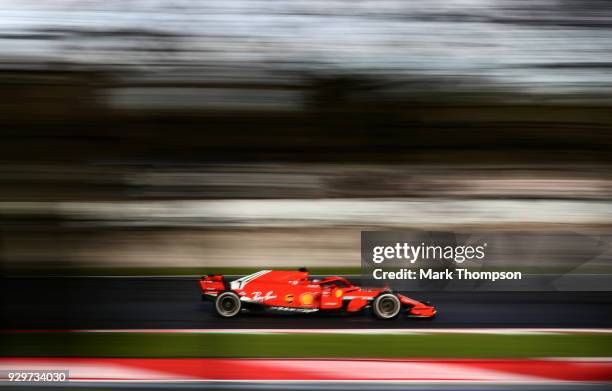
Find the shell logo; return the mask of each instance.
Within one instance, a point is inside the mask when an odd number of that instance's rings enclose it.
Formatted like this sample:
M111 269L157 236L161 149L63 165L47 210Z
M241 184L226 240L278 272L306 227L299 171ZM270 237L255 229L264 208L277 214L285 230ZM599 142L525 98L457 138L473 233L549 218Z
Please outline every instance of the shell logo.
M285 301L288 303L292 303L294 300L294 295L292 294L287 294L285 297Z
M312 305L314 298L313 294L309 292L305 293L303 293L300 297L300 301L302 305L306 305L307 306Z

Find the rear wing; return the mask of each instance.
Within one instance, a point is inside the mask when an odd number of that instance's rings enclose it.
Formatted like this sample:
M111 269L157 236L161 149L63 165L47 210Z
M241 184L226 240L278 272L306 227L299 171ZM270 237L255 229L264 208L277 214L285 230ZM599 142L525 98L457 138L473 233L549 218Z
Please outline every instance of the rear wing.
M205 275L200 278L199 283L201 289L203 294L215 295L223 291L229 289L226 283L223 275L217 274L211 274L209 275Z

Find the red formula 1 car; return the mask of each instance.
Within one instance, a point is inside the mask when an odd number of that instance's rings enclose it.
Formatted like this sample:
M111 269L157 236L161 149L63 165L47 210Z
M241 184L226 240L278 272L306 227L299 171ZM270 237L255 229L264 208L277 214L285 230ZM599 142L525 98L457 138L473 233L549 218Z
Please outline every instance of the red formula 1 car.
M407 316L425 318L433 317L436 313L435 307L409 298L385 288L364 288L354 285L345 278L335 276L318 279L310 278L305 268L298 271L264 270L227 283L222 275L210 275L202 277L199 282L203 299L213 301L217 314L226 318L234 317L242 311L267 311L289 313L310 313L328 311L338 311L352 313L369 309L380 319L393 319L404 309Z

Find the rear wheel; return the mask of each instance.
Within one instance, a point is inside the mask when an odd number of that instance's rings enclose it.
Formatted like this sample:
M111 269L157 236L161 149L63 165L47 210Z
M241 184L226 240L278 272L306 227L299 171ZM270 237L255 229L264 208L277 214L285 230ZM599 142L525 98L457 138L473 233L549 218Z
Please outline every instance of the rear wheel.
M233 292L227 291L229 292L224 292L218 295L215 302L215 308L218 315L225 318L230 318L236 316L240 312L241 306L241 302L239 296Z
M386 319L384 320L395 318L399 313L401 309L400 301L397 296L391 293L386 293L379 296L375 299L373 304L372 309L375 315L380 319Z

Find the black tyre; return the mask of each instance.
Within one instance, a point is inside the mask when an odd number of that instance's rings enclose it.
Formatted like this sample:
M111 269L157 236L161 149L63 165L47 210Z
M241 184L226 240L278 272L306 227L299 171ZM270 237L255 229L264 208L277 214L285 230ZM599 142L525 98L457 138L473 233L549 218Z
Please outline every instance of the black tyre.
M395 295L391 293L384 293L377 297L374 301L372 306L372 310L377 318L386 320L395 318L399 313L401 309L401 304L399 298Z
M241 309L241 302L239 296L233 292L229 291L218 294L215 303L215 309L218 315L225 318L230 318L238 315Z

